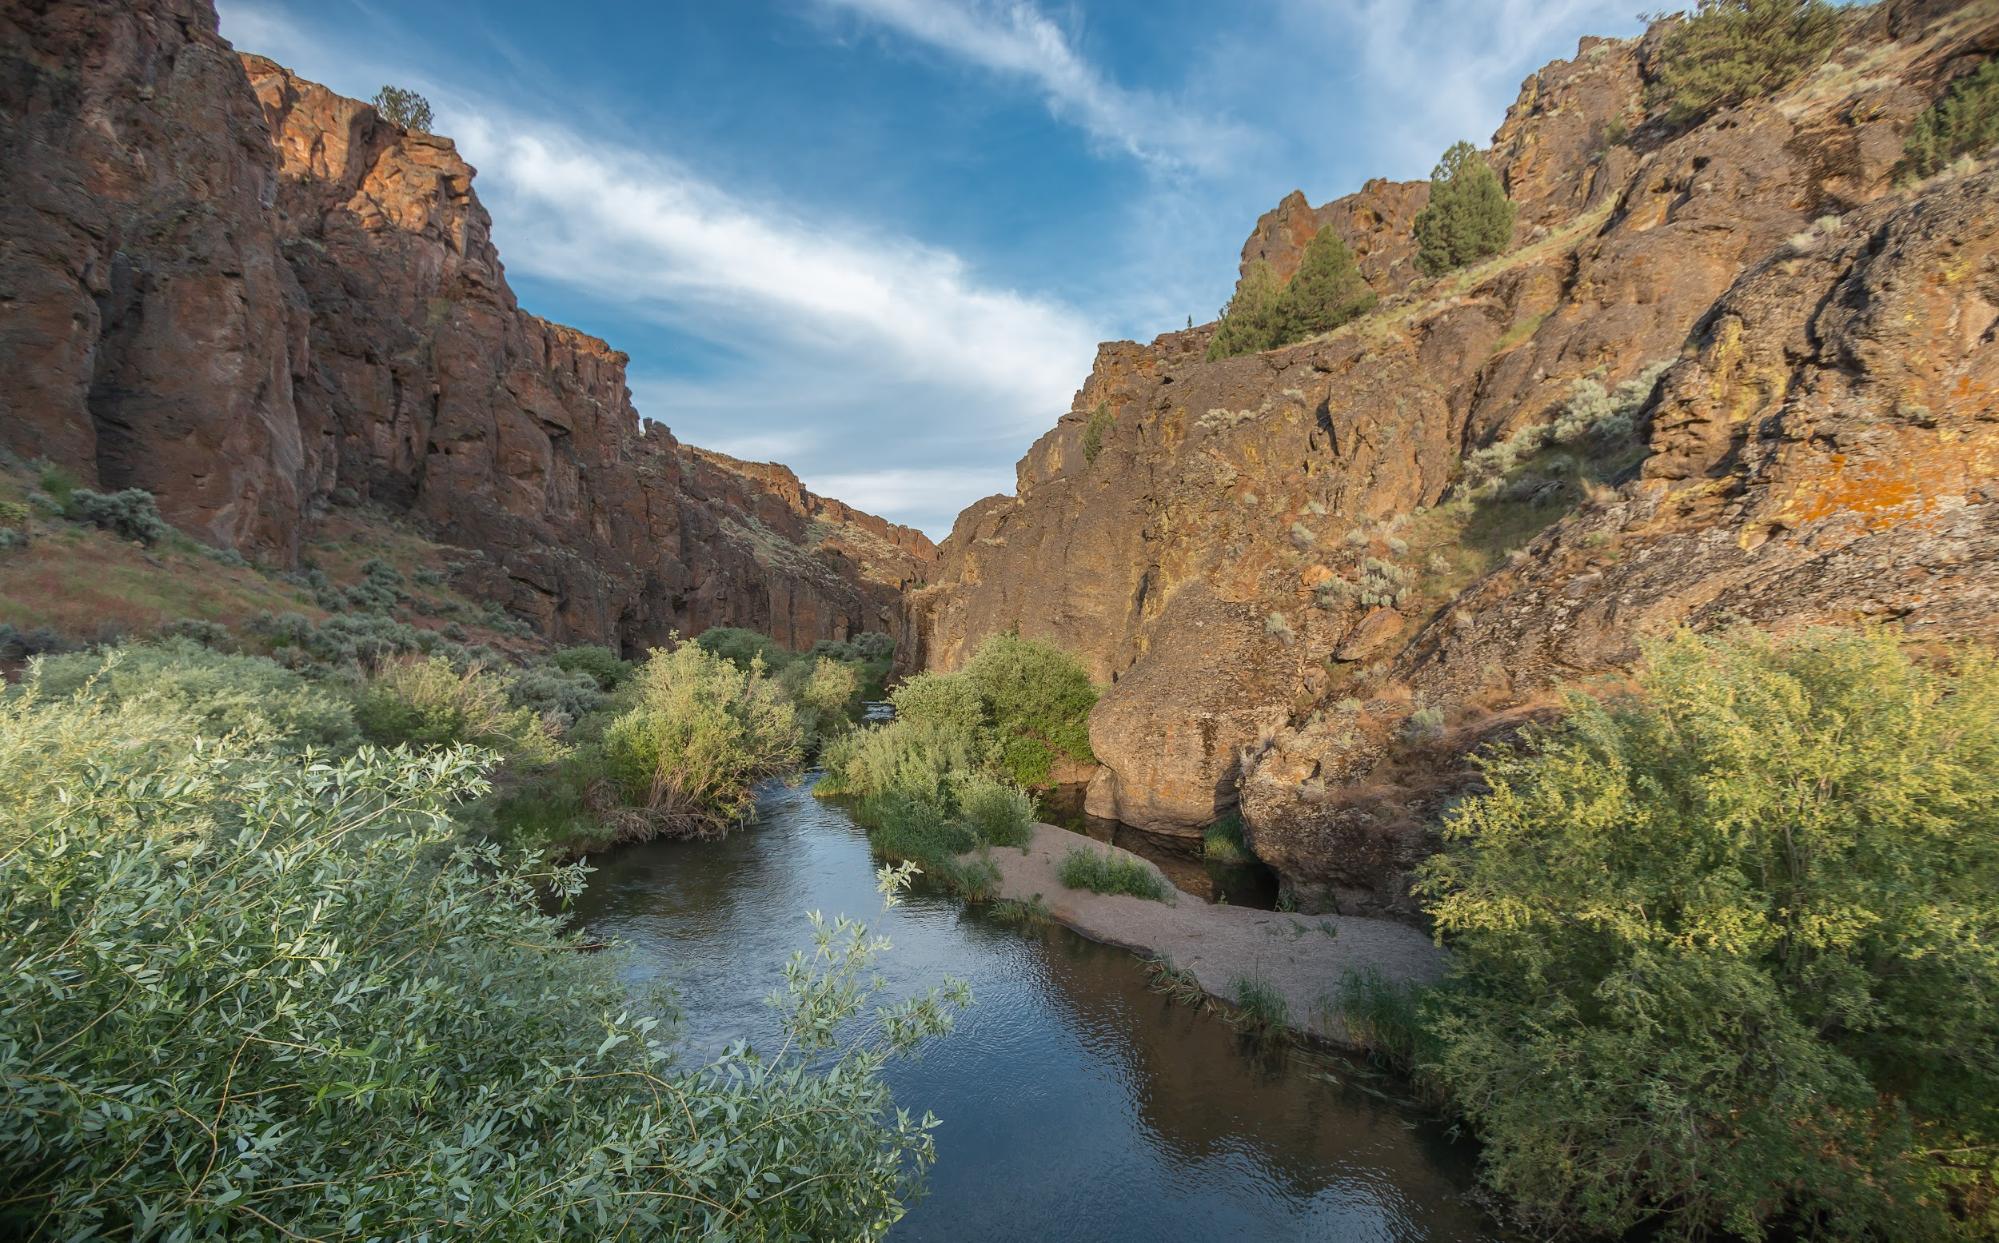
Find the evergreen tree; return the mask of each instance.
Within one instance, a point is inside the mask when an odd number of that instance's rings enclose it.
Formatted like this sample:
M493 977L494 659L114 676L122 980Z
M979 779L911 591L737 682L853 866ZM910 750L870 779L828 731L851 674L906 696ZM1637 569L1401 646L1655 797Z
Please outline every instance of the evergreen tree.
M1241 279L1234 295L1222 310L1221 319L1207 352L1207 358L1211 360L1268 349L1277 343L1278 311L1283 289L1267 262L1259 260L1252 263Z
M1919 178L1934 174L1959 156L1999 144L1999 59L1990 59L1975 72L1956 81L1946 96L1919 118L1906 144L1906 170Z
M1700 0L1694 13L1668 34L1662 45L1657 75L1648 88L1648 104L1665 104L1669 121L1689 122L1711 111L1780 91L1827 58L1839 33L1840 11L1825 0Z
M1450 148L1432 174L1430 201L1415 219L1414 230L1418 246L1417 265L1425 274L1436 275L1503 251L1510 242L1515 207L1508 199L1497 175L1470 143L1461 141Z
M1327 225L1317 233L1304 251L1298 272L1283 291L1277 307L1277 344L1289 343L1332 330L1367 312L1376 303L1376 296L1359 271L1348 248L1333 228Z
M414 91L392 85L384 85L370 101L381 116L395 124L412 131L429 132L434 120L431 106L425 97Z

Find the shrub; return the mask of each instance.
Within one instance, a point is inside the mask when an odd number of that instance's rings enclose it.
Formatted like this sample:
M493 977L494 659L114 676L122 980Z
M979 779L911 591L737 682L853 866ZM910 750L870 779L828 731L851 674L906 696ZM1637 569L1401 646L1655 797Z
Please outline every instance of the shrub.
M178 638L188 640L202 647L218 649L226 648L231 641L231 635L226 626L205 619L183 618L160 627L158 637L165 639Z
M609 647L594 645L580 645L558 649L549 658L556 668L568 673L586 673L594 679L601 690L608 692L616 689L631 678L633 670L630 663L623 660Z
M1107 403L1099 403L1092 412L1085 426L1081 447L1086 463L1093 464L1101 451L1104 437L1112 426L1114 419Z
M1306 246L1297 272L1279 297L1275 313L1276 327L1272 344L1285 344L1328 332L1364 314L1374 306L1378 298L1361 275L1345 242L1330 225L1321 229Z
M807 750L816 753L835 736L846 729L858 715L862 689L862 675L858 665L831 659L806 657L786 666L776 680L793 702Z
M1243 837L1241 818L1239 812L1231 812L1203 831L1203 857L1209 861L1231 865L1248 863L1254 859Z
M1786 641L1745 633L1710 639L1683 634L1647 646L1636 699L1572 698L1566 724L1482 763L1491 793L1462 802L1445 820L1449 852L1426 863L1418 889L1454 953L1455 986L1439 998L1435 1074L1486 1141L1485 1178L1541 1226L1615 1233L1664 1219L1667 1234L1690 1237L1721 1229L1756 1237L1788 1221L1821 1238L1918 1238L1947 1233L1943 1205L1993 1228L1993 1143L1999 1132L1999 956L1999 800L1999 665L1989 653L1959 652L1954 669L1916 667L1887 635L1816 631Z
M1024 787L1046 784L1058 755L1093 763L1088 737L1088 718L1098 694L1079 662L1056 647L1004 633L985 640L967 665L963 674L978 691L995 729L1000 751L999 764L1002 774Z
M1956 81L1943 98L1919 117L1905 145L1904 171L1916 177L1927 177L1941 170L1960 156L1982 151L1999 142L1999 59L1987 59L1976 71Z
M429 132L434 122L433 110L424 96L412 90L384 84L371 101L378 113L391 123L412 131Z
M1032 837L1035 811L1032 798L1019 787L981 773L960 774L953 791L962 821L983 844L1025 848Z
M150 546L167 537L172 530L159 514L153 496L143 489L131 488L108 494L76 487L69 494L65 510L74 519L108 530L124 538Z
M603 739L607 768L628 803L644 812L652 832L691 836L720 832L746 818L754 809L752 786L759 780L789 771L801 761L802 741L793 704L775 682L755 667L745 671L695 643L682 642L669 650L656 650L634 675L636 706L612 723Z
M171 710L190 723L195 732L210 738L239 733L278 749L309 746L339 748L357 741L353 711L344 699L265 658L217 652L190 638L178 637L117 648L38 657L30 664L21 689L46 702L80 698L96 705L145 704Z
M1268 263L1256 259L1244 273L1233 296L1221 312L1221 317L1205 353L1209 361L1271 348L1277 342L1279 323L1278 316L1282 287Z
M1063 886L1073 889L1083 889L1102 894L1121 894L1159 902L1168 902L1173 891L1156 870L1142 861L1123 854L1078 847L1069 851L1059 865L1058 876Z
M1439 1049L1430 1033L1427 1017L1429 988L1389 979L1373 966L1362 969L1347 968L1342 975L1336 1011L1350 1044L1366 1051L1370 1056L1406 1072L1433 1063Z
M560 733L565 733L605 704L607 697L596 678L586 671L565 671L551 664L529 666L508 681L506 689L507 702L513 707L530 711Z
M0 623L0 658L18 659L66 650L76 646L48 627L38 627L24 631L10 623Z
M890 696L898 721L927 726L954 733L977 743L973 750L982 754L986 748L985 739L989 732L985 706L977 687L966 676L919 673L904 680Z
M59 512L67 509L71 496L81 486L75 475L66 468L59 465L43 461L35 464L36 478L39 491L55 502Z
M249 628L267 641L282 655L291 648L294 660L317 661L332 665L372 666L390 658L415 653L437 654L463 666L490 654L485 648L466 648L437 632L412 626L379 613L336 614L316 623L300 614L265 614L251 621Z
M953 775L978 771L986 758L963 733L918 721L899 719L888 725L846 734L820 756L827 775L820 788L825 793L866 797L891 793L932 807L939 819L948 818L954 808Z
M888 1003L879 991L878 941L852 920L814 921L813 945L789 967L778 1001L788 1038L782 1047L686 1066L656 1005L635 1005L615 955L590 955L541 897L581 890L581 869L527 869L496 850L453 847L452 810L481 787L475 754L374 752L311 767L237 739L191 749L185 739L199 723L158 704L80 704L20 698L0 705L0 998L0 1164L7 1172L8 1226L30 1237L272 1238L280 1234L320 1238L880 1238L914 1192L932 1155L931 1120L897 1112L882 1074L894 1058L944 1030L967 997L961 984ZM890 903L908 877L883 876Z
M695 640L701 649L731 662L740 670L748 672L757 660L761 660L767 673L774 676L797 656L768 636L755 631L736 627L713 627L702 632Z
M1441 736L1445 722L1443 713L1435 707L1425 707L1412 712L1401 724L1401 735L1407 741L1427 741Z
M1836 6L1824 0L1699 0L1695 11L1667 34L1661 45L1657 70L1647 89L1648 106L1665 106L1667 119L1678 124L1695 120L1712 111L1779 92L1825 60L1838 38L1842 18Z
M474 744L529 763L545 763L558 758L561 752L550 723L530 707L510 707L507 680L476 668L461 671L440 657L398 659L385 664L360 692L355 705L355 720L368 740L381 745L426 748Z
M1413 222L1418 249L1417 264L1422 272L1434 276L1502 252L1510 243L1515 206L1508 200L1496 174L1470 142L1455 143L1432 172L1430 198Z

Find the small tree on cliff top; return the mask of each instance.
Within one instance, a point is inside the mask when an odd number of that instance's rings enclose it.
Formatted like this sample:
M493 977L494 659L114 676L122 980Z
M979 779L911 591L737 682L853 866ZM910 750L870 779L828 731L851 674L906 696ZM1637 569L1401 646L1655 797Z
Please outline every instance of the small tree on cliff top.
M1331 226L1321 228L1305 249L1298 272L1283 292L1277 310L1279 344L1296 341L1337 328L1371 309L1377 298L1357 268L1348 247Z
M1450 147L1432 173L1430 200L1414 221L1418 267L1427 275L1436 275L1503 251L1510 242L1515 210L1493 170L1470 143L1462 141Z
M382 117L408 130L429 133L434 122L433 110L427 99L417 92L386 83L370 101Z
M1278 305L1284 289L1267 262L1256 260L1244 273L1234 295L1222 310L1221 318L1207 352L1207 359L1213 360L1270 348L1278 342Z
M1778 92L1826 59L1838 36L1842 14L1826 0L1700 0L1693 14L1667 35L1662 45L1657 74L1646 90L1649 105L1665 104L1667 118L1676 123L1691 121L1711 111Z

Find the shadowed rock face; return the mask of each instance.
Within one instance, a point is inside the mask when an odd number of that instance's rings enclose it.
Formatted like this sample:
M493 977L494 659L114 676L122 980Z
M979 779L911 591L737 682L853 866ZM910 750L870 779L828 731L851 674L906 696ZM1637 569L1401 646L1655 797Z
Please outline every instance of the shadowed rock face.
M443 537L489 554L465 585L535 620L549 637L642 645L718 623L755 626L792 645L899 625L899 590L925 576L935 551L921 535L808 493L789 471L697 452L637 417L625 383L626 357L595 338L521 311L510 291L472 175L449 139L409 132L259 56L238 57L220 38L207 0L147 0L133 4L0 5L0 169L11 188L0 215L0 445L67 464L93 485L152 490L168 519L201 538L288 565L314 508L340 489L415 516Z
M1554 686L1628 669L1638 637L1674 626L1895 619L1914 635L1990 635L1999 625L1992 537L1995 317L1992 173L1896 188L1893 176L1908 127L1953 78L1999 47L1999 9L1936 1L1888 3L1860 17L1831 63L1782 94L1673 132L1645 113L1642 90L1658 32L1636 41L1594 41L1527 80L1490 153L1520 210L1513 251L1473 271L1424 282L1409 269L1402 223L1370 235L1352 221L1412 218L1424 188L1377 183L1315 211L1296 195L1260 221L1243 254L1286 271L1319 225L1338 224L1385 300L1375 314L1326 337L1255 356L1203 362L1208 327L1104 347L1072 410L1021 459L1016 496L984 500L959 517L933 586L910 595L911 624L931 667L954 668L985 635L1011 628L1070 647L1110 686L1092 719L1092 744L1103 764L1091 809L1166 830L1201 825L1239 799L1249 840L1305 905L1408 913L1406 870L1435 845L1428 826L1441 804L1476 781L1463 756L1545 709ZM1535 519L1545 530L1507 563L1462 589L1392 609L1367 594L1368 564L1406 557L1382 523L1449 499L1464 454L1556 417L1579 379L1610 386L1673 363L1644 409L1649 455L1632 477ZM1084 426L1100 404L1115 416L1094 462L1081 452ZM1404 724L1419 707L1442 717L1441 730Z

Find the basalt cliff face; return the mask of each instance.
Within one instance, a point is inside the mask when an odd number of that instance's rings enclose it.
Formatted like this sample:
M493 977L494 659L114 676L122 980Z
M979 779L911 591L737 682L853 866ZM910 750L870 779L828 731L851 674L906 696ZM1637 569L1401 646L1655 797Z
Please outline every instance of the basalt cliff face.
M1091 811L1157 830L1191 830L1239 803L1248 839L1303 906L1408 914L1407 869L1430 850L1435 812L1475 780L1463 757L1549 706L1554 688L1628 670L1642 637L1681 625L1892 621L1914 636L1993 636L1999 616L1999 172L1971 167L1905 186L1896 171L1911 123L1959 76L1999 49L1999 5L1893 0L1856 15L1831 62L1782 93L1674 130L1643 102L1663 30L1632 41L1594 40L1527 80L1488 153L1518 208L1514 247L1495 261L1432 281L1415 273L1408 232L1428 185L1379 182L1316 210L1295 193L1259 222L1242 256L1289 274L1316 228L1336 227L1383 299L1375 313L1322 338L1255 355L1205 362L1210 327L1104 346L1072 409L1019 462L1016 496L985 499L958 518L933 586L911 594L910 624L928 666L954 668L985 635L1015 627L1078 652L1108 689L1093 717ZM1468 491L1466 458L1558 421L1586 388L1604 397L1623 386L1636 430L1629 459L1590 461L1591 442L1526 460L1481 498Z
M595 338L522 311L511 292L468 166L448 139L409 131L258 56L239 56L219 36L209 0L141 0L127 4L4 0L0 15L0 333L0 446L68 466L93 487L148 489L168 519L197 537L286 566L296 559L300 534L332 499L369 501L413 516L444 538L487 554L465 585L535 621L549 638L640 645L721 623L756 627L791 645L899 625L899 593L927 577L936 551L922 535L809 493L789 471L695 450L636 415L625 382L626 357Z

